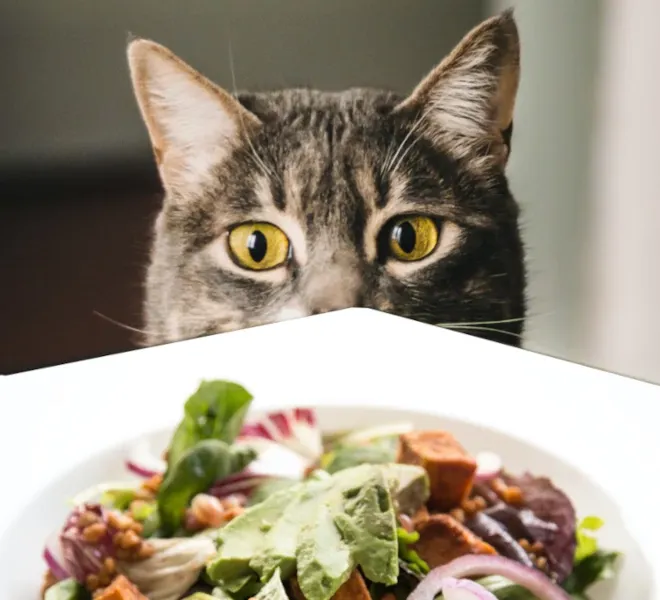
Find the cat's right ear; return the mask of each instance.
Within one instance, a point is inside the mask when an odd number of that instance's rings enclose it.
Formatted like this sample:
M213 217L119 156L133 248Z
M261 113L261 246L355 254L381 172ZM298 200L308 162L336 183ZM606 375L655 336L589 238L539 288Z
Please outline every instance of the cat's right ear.
M468 165L478 168L488 165L505 166L509 155L514 110L520 75L520 38L513 13L510 9L487 20L469 32L450 54L423 80L397 110L419 114L427 136L445 151L457 158L467 160Z
M133 87L142 116L147 128L162 180L166 188L176 189L182 186L197 184L237 146L261 124L258 118L241 106L239 102L228 93L211 82L185 63L166 48L152 41L137 39L129 43L127 54Z

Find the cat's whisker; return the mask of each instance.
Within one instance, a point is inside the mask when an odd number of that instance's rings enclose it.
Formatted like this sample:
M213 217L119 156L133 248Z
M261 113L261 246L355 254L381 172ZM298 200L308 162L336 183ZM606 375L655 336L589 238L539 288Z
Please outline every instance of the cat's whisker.
M499 320L483 321L463 322L441 323L436 324L442 327L461 326L465 325L470 326L491 325L522 322L526 320L526 317L522 317L518 318L504 319Z
M398 160L400 153L404 150L409 139L417 130L423 121L423 117L420 116L412 125L395 152L392 157L387 163L384 171L387 173L394 171L393 166L396 161L396 169L400 164L401 160ZM417 137L410 146L411 148L417 140ZM405 156L405 155L407 151L402 155Z
M450 326L446 325L440 325L441 327L449 329L458 330L475 331L479 331L497 333L514 337L521 339L524 337L523 335L505 330L489 327L476 326L468 325L457 325Z
M387 165L389 162L390 157L393 151L395 146L395 141L393 136L389 143L382 163L379 172L380 176L385 175Z
M415 136L413 140L405 147L396 161L396 163L390 169L391 172L396 172L399 168L405 158L421 137ZM403 148L409 136L416 132L417 129L422 122L421 116L416 123L412 126L411 130L402 143L401 148Z
M281 181L279 177L274 170L269 169L265 162L257 152L251 139L247 128L246 128L242 113L239 113L239 117L241 124L241 129L246 141L249 145L251 156L257 167L261 169L264 174L268 177L274 178ZM238 96L238 91L236 79L233 52L231 42L230 40L228 46L229 63L232 80L232 86L234 98Z
M152 332L134 327L111 318L97 311L93 311L93 314L123 329L137 333L143 335L158 335L158 332Z

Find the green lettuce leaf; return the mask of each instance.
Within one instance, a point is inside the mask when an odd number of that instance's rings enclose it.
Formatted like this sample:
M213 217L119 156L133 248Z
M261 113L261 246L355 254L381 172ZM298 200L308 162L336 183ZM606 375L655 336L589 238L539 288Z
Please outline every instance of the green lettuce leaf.
M124 511L128 509L130 505L136 497L136 489L127 488L125 489L117 489L107 490L101 495L100 502L103 505L120 511Z
M578 525L576 533L577 543L574 562L578 562L590 555L594 554L598 549L598 542L593 533L597 532L604 524L603 520L594 516L587 516Z
M321 466L328 472L332 474L348 468L350 468L364 464L384 464L396 462L396 458L398 437L383 437L368 444L352 445L339 445L328 453L322 457Z

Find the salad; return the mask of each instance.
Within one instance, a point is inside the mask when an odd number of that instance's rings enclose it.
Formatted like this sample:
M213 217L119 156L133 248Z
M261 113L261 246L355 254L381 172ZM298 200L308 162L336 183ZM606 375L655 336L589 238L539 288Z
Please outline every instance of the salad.
M45 544L44 557L47 567L42 590L44 600L501 600L546 600L587 599L592 584L614 576L618 553L600 548L595 533L604 524L595 516L578 519L570 498L545 477L507 472L494 452L470 456L449 431L418 431L408 423L323 435L313 410L303 408L271 413L256 419L247 416L253 396L240 385L228 381L204 381L185 404L184 414L162 457L141 443L126 458L126 481L102 483L73 497L71 513Z

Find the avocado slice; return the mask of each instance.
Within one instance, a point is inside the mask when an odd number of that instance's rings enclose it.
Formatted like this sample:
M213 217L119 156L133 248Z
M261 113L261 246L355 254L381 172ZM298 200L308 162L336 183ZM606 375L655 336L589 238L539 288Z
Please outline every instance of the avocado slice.
M396 512L401 504L412 510L425 502L429 494L428 478L424 469L411 465L388 464L376 465L365 464L338 472L331 476L315 477L274 494L260 504L251 507L221 530L218 535L218 553L207 569L207 574L214 583L239 598L254 597L255 585L265 586L278 574L284 581L296 573L300 589L308 600L329 600L359 565L370 580L387 585L395 584L398 577L398 546L396 528Z

